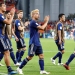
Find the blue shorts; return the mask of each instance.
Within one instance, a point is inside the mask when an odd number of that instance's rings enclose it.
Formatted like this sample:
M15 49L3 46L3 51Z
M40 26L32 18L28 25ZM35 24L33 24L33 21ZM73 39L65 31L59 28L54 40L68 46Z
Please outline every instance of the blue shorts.
M60 45L59 42L56 42L56 44L58 48L58 50L62 51L63 49L64 51L64 43L63 41Z
M6 38L7 43L8 45L9 51L13 51L11 40L8 38Z
M23 38L19 38L19 41L16 41L17 47L17 49L20 49L26 47L25 43Z
M7 42L5 36L4 38L0 38L0 52L4 52L8 50L9 50Z
M37 46L33 44L32 43L29 47L28 56L29 56L33 57L35 53L35 55L43 54L43 51L41 46Z

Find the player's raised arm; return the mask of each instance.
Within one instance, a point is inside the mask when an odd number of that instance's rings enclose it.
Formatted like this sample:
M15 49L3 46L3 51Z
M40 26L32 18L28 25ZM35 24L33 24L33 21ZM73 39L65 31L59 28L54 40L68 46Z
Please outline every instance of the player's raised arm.
M19 26L18 29L21 30L22 30L26 27Z
M20 10L17 12L17 17L19 18L15 21L15 25L19 28L17 29L21 31L24 30L25 27L24 26L22 20L23 16L23 12L24 11Z
M44 21L45 22L42 26L40 25L37 26L38 29L40 29L44 30L46 27L49 20L49 16L45 16Z
M10 12L11 16L10 20L9 18L8 20L7 18L2 21L7 25L10 25L12 22L15 12L15 8L12 8Z
M21 27L21 23L18 19L17 21L16 19L15 24L18 28L18 30L22 30L26 27L22 26Z
M39 19L40 16L39 11L38 9L31 11L31 18L36 21L34 22L34 24L32 24L32 27L44 30L47 25L47 24L49 20L49 15L48 16L45 16L44 21L45 22L44 25L41 26L41 25L40 25L37 23L37 20ZM35 24L35 25L34 25Z

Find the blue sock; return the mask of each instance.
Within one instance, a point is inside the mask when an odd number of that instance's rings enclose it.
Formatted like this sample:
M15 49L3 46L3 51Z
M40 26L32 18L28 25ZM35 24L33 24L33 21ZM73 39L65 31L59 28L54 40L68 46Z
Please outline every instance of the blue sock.
M20 51L17 51L16 54L16 59L18 62L18 56L19 58Z
M18 57L18 62L21 62L21 58L23 57L25 51L23 49L21 52L20 50L19 59Z
M21 69L26 65L29 60L28 59L27 57L26 59L24 59L19 67Z
M13 51L11 51L10 54L11 59L12 59L15 65L17 62Z
M7 66L8 72L11 72L12 70L13 69L9 66Z
M39 60L40 70L44 70L44 59L41 59Z
M62 58L62 54L61 51L59 55L59 59L58 63L61 63Z
M74 54L71 54L67 62L66 61L66 65L69 65L74 58L75 56Z
M4 55L4 54L0 52L0 61L1 61Z
M53 58L54 60L62 54L60 53L59 51Z

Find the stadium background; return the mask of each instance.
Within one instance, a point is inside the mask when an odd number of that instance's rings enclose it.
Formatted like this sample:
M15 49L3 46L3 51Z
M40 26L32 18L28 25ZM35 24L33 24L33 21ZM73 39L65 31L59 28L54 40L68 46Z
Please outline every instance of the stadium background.
M13 4L16 2L17 4L16 5L17 9L20 9L24 11L24 17L25 17L29 18L30 16L30 11L37 8L38 9L40 10L40 16L41 14L40 19L40 20L44 20L43 19L45 15L50 15L51 19L49 20L53 20L51 21L59 19L58 18L58 14L60 13L64 13L67 17L70 13L71 14L75 13L74 6L75 8L75 0L3 0L9 3L8 5ZM2 0L0 0L0 1L4 1Z
M46 28L44 32L42 31L40 31L40 37L47 38L53 38L54 36L55 25L57 22L58 18L58 14L60 13L64 13L66 16L67 18L71 13L72 18L71 17L65 21L64 25L65 27L65 38L68 39L72 38L72 40L74 36L75 38L75 31L74 33L75 28L74 30L75 26L75 15L74 12L75 14L74 6L75 8L75 0L0 0L1 1L5 1L5 2L7 6L7 10L10 10L14 5L16 7L16 11L19 10L23 10L24 12L24 16L23 20L25 24L25 18L31 19L30 16L30 11L32 11L34 9L39 9L40 11L40 18L39 22L42 26L43 22L43 19L45 15L50 15L50 22L49 22L47 27ZM29 38L29 29L30 28L26 27L27 28L25 32L25 38ZM74 15L74 16L72 16L73 13Z

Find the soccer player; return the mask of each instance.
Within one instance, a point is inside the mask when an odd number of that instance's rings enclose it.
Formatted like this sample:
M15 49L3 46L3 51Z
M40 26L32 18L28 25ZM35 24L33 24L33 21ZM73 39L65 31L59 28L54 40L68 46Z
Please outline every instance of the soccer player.
M29 26L30 26L30 35L29 46L29 50L28 55L23 61L19 67L18 69L17 67L17 70L19 74L23 74L22 69L28 62L29 61L33 58L34 55L37 55L39 58L40 74L49 74L49 72L46 72L44 69L44 57L42 47L39 39L39 35L38 30L40 29L44 30L46 27L49 20L49 16L46 16L44 20L45 24L44 22L44 26L43 24L42 26L37 23L38 20L40 16L39 14L39 10L37 9L33 10L31 13L31 17L32 19Z
M4 60L8 70L8 74L15 74L16 72L17 71L13 71L10 65L10 62L9 55L10 57L8 45L6 40L4 31L3 31L6 23L6 25L12 24L10 23L12 22L15 12L15 8L12 8L10 14L11 12L11 18L9 19L5 19L4 17L4 13L6 10L6 5L4 3L0 2L0 53L1 51L4 55Z
M64 27L63 23L65 20L65 15L63 14L59 14L59 21L56 25L55 36L55 42L58 48L59 52L52 58L51 59L51 60L54 65L55 63L56 65L55 60L58 56L59 62L58 60L58 65L62 65L64 63L61 62L62 58L62 56L64 53Z
M22 21L23 15L23 11L21 10L20 9L17 13L18 19L15 20L15 34L19 40L16 40L17 47L18 51L16 53L16 58L18 62L21 62L21 59L24 54L24 53L26 50L26 46L24 40L24 28L25 28Z
M10 56L16 66L20 65L21 64L17 63L13 50L11 41L12 35L12 30L13 32L12 27L12 25L6 25L5 30L6 28L6 35L8 46L9 46ZM6 14L6 18L9 19L11 18L11 14L10 11L7 11Z
M69 64L70 64L75 57L75 50L74 53L71 54L67 62L63 65L66 69L66 70L70 70Z
M12 25L6 25L4 29L6 30L4 30L6 34L6 38L8 38L6 40L9 47L10 55L11 58L16 66L19 66L21 64L17 63L13 50L11 41L12 35ZM11 14L10 11L6 11L6 13L5 14L7 19L10 19L11 18ZM4 55L0 53L0 62L2 60L3 56ZM1 64L0 64L1 66L5 66Z

